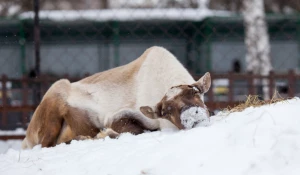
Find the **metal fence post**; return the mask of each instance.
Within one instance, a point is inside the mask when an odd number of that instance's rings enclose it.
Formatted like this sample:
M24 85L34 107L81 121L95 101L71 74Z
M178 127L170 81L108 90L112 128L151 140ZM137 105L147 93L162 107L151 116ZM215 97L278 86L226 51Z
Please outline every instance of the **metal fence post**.
M288 82L289 86L288 95L290 97L294 97L296 93L295 92L296 79L295 72L293 70L289 70L288 75Z
M248 78L247 77L248 87L248 95L255 95L254 82L254 78L252 72L248 72L247 74Z
M113 37L114 53L114 66L116 67L120 65L119 50L120 43L119 28L119 23L118 21L114 21L113 24Z
M272 99L275 93L274 88L275 81L274 78L274 71L270 71L268 78L269 76L268 80L269 78L269 98Z
M22 105L23 107L27 107L28 105L28 83L29 79L25 76L23 76L21 80L22 88ZM25 128L26 128L26 125L28 120L27 116L28 118L28 112L24 110L22 112L22 127Z
M25 41L26 43L24 28L23 24L24 25L22 20L20 20L19 23L19 38L20 52L21 66L20 66L22 74L23 75L25 75L26 71L26 63L25 48Z
M6 128L7 126L7 105L8 107L7 103L8 99L7 101L7 89L6 85L7 83L7 79L8 79L6 75L2 75L1 83L2 85L2 116L1 123L2 127Z
M34 0L34 39L35 55L35 70L38 77L40 73L40 34L39 17L39 0Z
M40 33L39 16L39 0L34 0L34 5L33 3L34 9L34 42L35 60L35 69L36 77L39 77L40 75ZM34 103L36 103L40 101L41 99L40 85L38 82L36 90L37 88L37 90L36 94L35 94L37 98L37 102Z

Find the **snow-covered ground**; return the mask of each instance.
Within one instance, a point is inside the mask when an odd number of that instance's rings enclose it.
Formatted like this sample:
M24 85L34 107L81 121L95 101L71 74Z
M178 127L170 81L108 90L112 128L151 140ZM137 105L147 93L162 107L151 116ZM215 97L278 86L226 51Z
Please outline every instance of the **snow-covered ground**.
M15 130L7 130L9 131L5 130L0 130L0 135L25 135L26 133L26 131L22 128L18 128Z
M276 104L255 108L249 108L242 112L238 112L227 115L217 115L211 118L211 125L206 127L200 126L193 129L181 131L167 131L147 133L136 136L128 134L124 134L118 139L93 140L79 141L73 141L70 145L62 144L52 148L42 148L38 145L31 150L20 150L10 149L4 154L0 154L0 175L11 174L15 175L20 174L69 174L138 175L146 174L151 175L181 174L196 175L202 174L209 175L229 174L232 175L246 175L253 174L257 175L296 174L300 174L300 101L298 98Z
M7 152L9 149L20 150L21 148L21 144L22 140L9 140L7 141L0 141L0 155ZM1 165L1 160L0 162L0 167Z

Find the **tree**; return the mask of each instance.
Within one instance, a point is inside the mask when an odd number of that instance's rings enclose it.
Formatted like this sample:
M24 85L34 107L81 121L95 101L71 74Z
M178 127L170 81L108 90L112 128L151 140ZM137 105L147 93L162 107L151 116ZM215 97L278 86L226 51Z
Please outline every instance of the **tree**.
M300 12L300 1L298 0L264 0L264 7L266 12L271 13L285 13L296 12ZM211 9L224 10L240 12L242 11L242 8L243 0L210 0L209 3L209 8Z
M265 8L266 12L284 13L299 12L300 12L300 1L298 0L265 0Z
M244 18L245 32L245 42L247 50L246 56L247 70L252 72L255 74L264 75L268 75L272 68L270 56L270 47L269 38L267 30L267 26L265 20L264 4L262 0L243 0L243 8L242 10ZM262 81L264 98L267 99L268 97L268 90L267 86L268 82L265 80Z
M247 49L246 59L247 65L247 70L257 74L267 75L272 68L271 64L270 55L270 50L269 37L267 31L267 26L265 20L264 8L262 0L243 0L244 4L243 12L245 28L245 42Z

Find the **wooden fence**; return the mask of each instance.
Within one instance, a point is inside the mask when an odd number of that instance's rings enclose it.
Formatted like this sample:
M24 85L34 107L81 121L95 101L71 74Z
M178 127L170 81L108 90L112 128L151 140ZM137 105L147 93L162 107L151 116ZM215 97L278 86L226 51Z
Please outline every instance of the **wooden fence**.
M1 96L0 117L1 117L0 126L0 130L9 129L8 126L13 127L8 122L11 116L10 113L18 113L19 118L20 120L18 125L15 124L15 127L23 127L25 130L33 112L37 106L39 99L34 102L33 97L40 95L41 97L45 93L52 83L59 79L47 76L42 76L38 78L31 78L25 77L18 79L9 78L3 74L0 80L2 88L0 92ZM210 91L206 95L206 104L210 110L216 110L235 105L240 101L235 99L236 94L234 92L235 87L234 83L237 81L242 81L247 85L242 89L247 90L243 96L250 94L257 94L258 90L258 86L255 84L255 80L260 80L265 79L269 81L268 85L269 89L269 95L271 98L276 87L276 82L279 80L286 82L287 90L286 97L294 97L300 90L299 82L300 76L293 71L290 71L286 74L279 74L272 72L267 76L254 75L249 73L247 74L237 74L233 73L221 74L217 74L211 73L212 81L212 86ZM224 100L218 100L217 97L221 94L216 94L215 89L217 88L214 82L221 79L226 81L227 85L221 85L228 91L221 95L227 98ZM13 139L19 139L25 137L21 135L13 136L3 135L0 136L0 140ZM10 94L19 94L20 98L17 103L13 101L14 96ZM67 76L62 78L67 78L71 81L75 81L81 78L71 78ZM7 82L11 82L12 86L7 88ZM199 76L195 76L195 80L199 78Z
M300 89L300 74L294 73L296 72L291 70L287 73L275 73L271 71L268 76L256 75L251 74L253 73L239 74L235 73L219 74L215 74L211 73L212 82L215 80L220 79L224 79L228 80L228 93L226 93L227 99L226 101L219 101L215 100L216 93L215 95L212 89L216 88L213 82L212 85L211 90L208 91L206 105L212 110L220 109L228 107L233 107L241 101L239 100L235 100L234 97L235 96L234 91L235 85L234 87L234 82L238 81L242 81L246 82L247 86L243 88L246 88L246 93L242 95L246 98L247 95L259 95L259 84L254 83L261 80L268 80L268 85L269 93L267 97L272 98L276 89L277 90L276 82L280 81L285 83L286 92L283 94L279 94L285 97L293 97L299 95ZM195 79L200 78L196 76Z
M30 119L31 114L33 113L37 106L40 100L38 96L42 97L51 85L52 83L56 81L60 78L47 76L42 76L38 78L32 78L24 77L17 79L13 78L9 78L5 75L2 75L0 79L1 90L0 91L0 130L5 130L10 129L14 126L9 123L9 119L18 115L18 120L19 118L18 124L15 124L15 127L23 127L25 130ZM67 78L71 81L75 81L81 78L72 78L67 75L61 78ZM10 87L7 85L10 84Z

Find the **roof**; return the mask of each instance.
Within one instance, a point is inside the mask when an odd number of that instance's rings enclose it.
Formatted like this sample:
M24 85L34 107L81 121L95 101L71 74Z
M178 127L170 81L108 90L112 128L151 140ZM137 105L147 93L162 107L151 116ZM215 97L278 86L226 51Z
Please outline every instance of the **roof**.
M172 8L170 9L115 9L93 10L71 10L49 11L40 11L39 15L40 19L46 19L56 21L70 21L81 20L104 21L125 21L148 20L174 20L187 21L185 20L194 21L201 21L207 17L224 16L231 16L233 13L226 11L219 11L207 9L195 9L189 8L185 9L179 8ZM19 18L24 19L33 19L35 14L31 11L29 12L25 12L19 15Z

